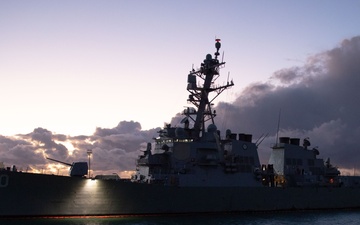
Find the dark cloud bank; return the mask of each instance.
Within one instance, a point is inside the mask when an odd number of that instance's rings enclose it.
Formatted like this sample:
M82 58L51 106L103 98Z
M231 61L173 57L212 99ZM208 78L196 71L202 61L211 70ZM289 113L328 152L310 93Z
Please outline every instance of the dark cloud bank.
M287 68L275 72L267 81L250 85L245 89L233 103L220 102L216 108L218 116L216 118L217 124L222 133L228 128L237 133L252 133L255 140L263 134L269 134L259 147L259 153L262 163L266 163L269 157L271 143L275 143L279 112L281 109L281 119L279 136L284 136L304 138L309 137L313 146L319 146L320 156L324 158L331 158L333 164L346 169L360 169L360 146L358 142L360 135L360 88L360 35L349 40L345 40L334 49L309 57L306 63L300 67ZM36 128L33 132L12 137L0 136L0 160L7 165L16 164L24 170L36 169L41 171L49 162L45 156L69 162L87 160L86 149L93 149L92 168L95 174L117 172L127 170L133 170L137 156L153 138L157 136L158 128L142 131L140 123L123 121L111 129L97 128L92 136L70 136L55 134L43 128ZM67 141L72 143L75 150L69 154L69 150L63 143ZM176 115L172 120L177 121L180 115Z
M225 116L216 119L229 126L230 130L253 133L255 137L268 132L270 137L264 141L259 150L264 163L268 159L270 151L269 146L275 141L279 112L281 108L280 136L285 136L305 138L309 137L313 146L319 146L320 156L324 158L330 157L335 165L344 168L360 168L360 145L358 141L360 136L360 35L349 40L344 40L337 48L309 57L307 61L303 66L284 69L275 72L267 82L253 84L247 87L233 104L220 103L217 108L218 114Z

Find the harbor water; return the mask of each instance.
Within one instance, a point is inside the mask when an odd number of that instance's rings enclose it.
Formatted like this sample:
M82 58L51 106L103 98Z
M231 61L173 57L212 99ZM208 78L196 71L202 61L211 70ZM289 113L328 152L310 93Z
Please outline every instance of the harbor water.
M317 225L327 225L340 224L345 225L356 224L360 224L360 210L338 210L336 211L310 211L285 212L273 213L252 213L230 214L215 215L211 214L207 215L155 216L140 216L99 218L95 217L69 218L63 218L11 219L0 219L0 224L3 225L202 225L258 225L262 224L271 225L287 224L288 225L310 224Z

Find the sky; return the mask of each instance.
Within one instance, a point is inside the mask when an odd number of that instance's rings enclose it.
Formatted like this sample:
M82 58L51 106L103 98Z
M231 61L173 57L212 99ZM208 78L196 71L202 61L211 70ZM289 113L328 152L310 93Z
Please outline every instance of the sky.
M186 82L188 73L193 67L197 69L207 53L214 53L214 38L221 38L225 64L218 82L222 85L228 78L234 80L235 86L221 95L216 103L218 113L217 124L223 129L230 128L234 131L252 133L255 139L265 133L270 133L259 149L260 157L266 163L276 132L278 114L281 109L281 135L309 137L312 143L320 146L321 157L331 157L339 167L350 169L355 167L360 156L356 146L356 140L360 131L358 97L360 40L360 0L332 1L208 1L72 1L0 0L0 161L38 170L50 167L44 155L66 161L86 160L86 149L93 149L94 169L103 172L117 172L133 169L136 156L156 134L165 122L179 123L181 116L177 115L187 104Z

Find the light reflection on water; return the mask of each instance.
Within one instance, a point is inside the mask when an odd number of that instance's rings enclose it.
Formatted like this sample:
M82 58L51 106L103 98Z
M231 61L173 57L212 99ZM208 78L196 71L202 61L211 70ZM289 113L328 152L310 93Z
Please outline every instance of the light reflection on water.
M16 219L0 220L0 225L198 225L202 224L209 225L258 225L263 224L272 225L285 224L289 225L308 224L326 225L339 224L360 224L360 211L356 210L357 211L337 211L315 212L293 212L271 213L230 214L226 215L203 215L161 216L128 217L110 218L63 218L21 219Z

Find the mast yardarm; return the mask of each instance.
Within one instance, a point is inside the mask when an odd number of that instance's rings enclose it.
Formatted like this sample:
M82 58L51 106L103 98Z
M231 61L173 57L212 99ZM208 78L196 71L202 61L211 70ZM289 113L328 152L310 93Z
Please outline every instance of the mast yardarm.
M190 93L188 101L194 105L197 110L185 110L185 115L194 121L194 125L193 129L194 131L192 135L195 139L199 138L201 133L205 130L205 122L211 120L211 123L214 124L214 117L216 116L216 112L212 110L211 106L214 99L223 92L227 88L234 85L232 81L222 86L217 86L212 83L220 76L219 71L221 66L225 65L225 62L219 62L218 57L220 55L219 50L221 46L220 39L216 39L215 48L216 46L216 51L213 58L211 54L207 54L205 59L201 65L199 70L195 71L194 69L189 73L188 78L188 84L187 89ZM196 77L203 79L203 84L198 85L196 82ZM216 94L212 97L210 100L210 94ZM196 115L196 118L191 117Z

